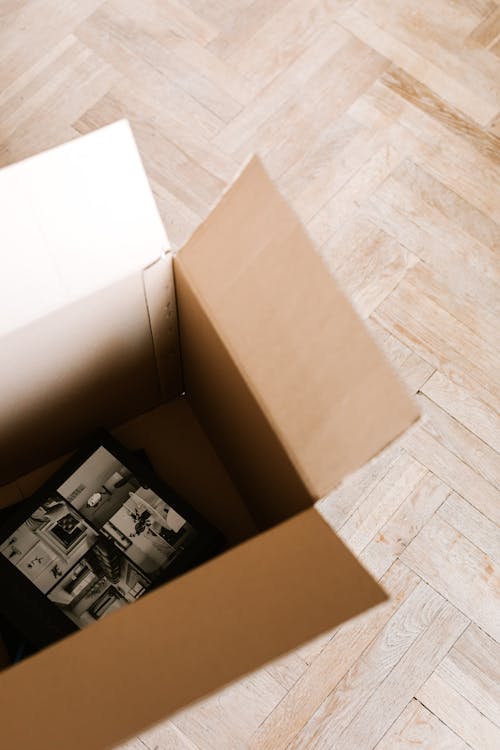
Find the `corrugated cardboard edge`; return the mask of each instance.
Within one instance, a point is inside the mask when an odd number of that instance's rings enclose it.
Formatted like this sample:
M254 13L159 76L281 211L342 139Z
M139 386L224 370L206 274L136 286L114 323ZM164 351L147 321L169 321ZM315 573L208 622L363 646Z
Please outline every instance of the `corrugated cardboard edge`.
M176 298L173 273L173 253L169 251L143 270L143 279L145 302L147 308L152 341L162 399L165 402L176 397L183 391Z

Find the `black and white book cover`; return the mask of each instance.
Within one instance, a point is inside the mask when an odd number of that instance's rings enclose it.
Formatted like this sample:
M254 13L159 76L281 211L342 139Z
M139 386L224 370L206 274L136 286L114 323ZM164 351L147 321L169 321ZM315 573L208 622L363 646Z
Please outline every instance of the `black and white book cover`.
M102 433L83 448L33 496L0 518L0 577L2 588L0 614L36 648L42 647L135 601L152 589L208 559L223 547L222 535L153 473L145 461L130 453L106 433Z

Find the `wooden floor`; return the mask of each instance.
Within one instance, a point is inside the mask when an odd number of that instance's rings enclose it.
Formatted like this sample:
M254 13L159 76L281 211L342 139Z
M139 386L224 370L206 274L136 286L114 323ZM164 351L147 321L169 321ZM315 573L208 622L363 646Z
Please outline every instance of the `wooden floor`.
M392 595L391 602L345 625L127 744L127 750L415 750L499 750L500 741L500 476L498 423L500 192L500 6L490 0L107 0L0 0L0 163L6 164L124 116L130 118L173 245L180 245L204 216L250 152L259 152L269 171L302 218L330 266L421 405L424 417L416 429L352 478L320 505L323 514Z

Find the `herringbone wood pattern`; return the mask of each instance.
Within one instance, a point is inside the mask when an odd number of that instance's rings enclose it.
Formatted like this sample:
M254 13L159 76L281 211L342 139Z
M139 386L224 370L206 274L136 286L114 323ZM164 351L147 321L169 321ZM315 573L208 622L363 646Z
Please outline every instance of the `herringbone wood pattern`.
M207 212L248 154L256 151L308 227L334 273L420 403L425 417L416 429L349 480L320 505L323 513L391 594L390 602L332 632L132 741L127 750L358 750L500 748L500 477L498 425L500 190L498 175L500 120L500 6L490 0L157 0L0 0L0 164L8 163L125 116L130 119L173 245L179 246Z

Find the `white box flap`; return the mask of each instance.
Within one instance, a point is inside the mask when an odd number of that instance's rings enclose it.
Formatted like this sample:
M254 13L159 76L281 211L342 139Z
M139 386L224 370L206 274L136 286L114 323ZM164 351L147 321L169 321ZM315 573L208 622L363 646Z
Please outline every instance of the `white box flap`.
M168 247L168 241L128 121L121 120L99 130L0 170L0 335L10 332L58 308L117 281L155 261Z

